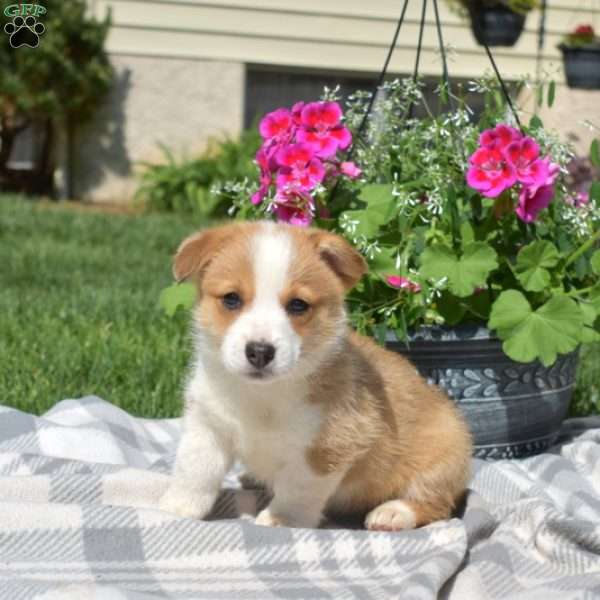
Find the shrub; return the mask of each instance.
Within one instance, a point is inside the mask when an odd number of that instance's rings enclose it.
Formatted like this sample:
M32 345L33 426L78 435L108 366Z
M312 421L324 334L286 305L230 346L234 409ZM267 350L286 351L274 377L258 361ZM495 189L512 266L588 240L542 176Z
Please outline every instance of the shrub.
M206 152L198 158L177 160L171 151L165 145L160 145L166 160L163 164L141 163L145 168L141 176L141 184L136 193L136 199L144 203L149 210L194 214L201 218L225 216L231 204L211 192L213 185L228 181L241 181L255 177L254 156L260 143L258 135L254 129L243 132L237 141L230 138L211 141Z

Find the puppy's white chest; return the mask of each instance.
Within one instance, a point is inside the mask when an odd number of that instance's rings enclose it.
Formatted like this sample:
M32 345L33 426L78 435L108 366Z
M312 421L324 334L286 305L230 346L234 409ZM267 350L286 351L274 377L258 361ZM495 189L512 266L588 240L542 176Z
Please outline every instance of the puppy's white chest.
M268 407L262 410L252 411L249 415L246 411L242 413L235 442L236 452L240 460L256 478L268 484L272 482L276 473L286 465L306 462L305 454L319 428L321 421L321 410L317 407L300 401L297 405L274 407Z

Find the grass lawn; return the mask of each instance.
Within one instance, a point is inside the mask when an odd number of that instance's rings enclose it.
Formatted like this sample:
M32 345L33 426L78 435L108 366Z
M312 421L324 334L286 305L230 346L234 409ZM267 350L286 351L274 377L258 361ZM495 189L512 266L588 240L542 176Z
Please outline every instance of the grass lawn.
M170 258L182 238L199 226L178 216L102 214L37 204L16 197L0 196L0 404L10 405L29 412L42 413L61 399L96 394L135 414L150 417L176 416L181 408L180 390L190 349L186 315L179 313L173 320L164 316L158 305L159 291L171 282ZM600 411L600 346L584 348L573 411L576 415Z
M181 408L180 390L190 346L185 315L179 313L175 319L166 318L158 306L159 293L171 280L171 256L182 238L196 228L194 223L169 215L138 215L102 214L57 208L0 195L0 404L11 405L29 412L42 413L61 399L96 394L135 414L156 417L175 416Z

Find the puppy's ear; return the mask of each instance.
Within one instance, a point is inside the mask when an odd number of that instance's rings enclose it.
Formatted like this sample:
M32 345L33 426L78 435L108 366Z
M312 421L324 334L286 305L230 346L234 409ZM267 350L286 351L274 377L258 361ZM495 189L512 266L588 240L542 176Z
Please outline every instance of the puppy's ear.
M354 249L350 243L340 236L323 230L312 230L311 236L315 243L321 258L340 279L346 290L350 290L362 277L368 270L367 264L363 257Z
M201 274L215 255L226 243L228 239L232 235L235 225L225 225L227 226L218 227L199 232L190 236L183 241L180 245L174 259L173 272L175 278L178 283L191 277Z

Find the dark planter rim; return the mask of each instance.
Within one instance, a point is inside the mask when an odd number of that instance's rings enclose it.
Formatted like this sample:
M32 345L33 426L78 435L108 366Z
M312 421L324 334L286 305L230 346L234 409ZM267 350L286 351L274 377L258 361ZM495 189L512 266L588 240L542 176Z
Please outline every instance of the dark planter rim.
M582 52L588 52L595 53L600 55L600 43L592 45L584 46L570 46L563 44L559 44L558 47L564 54L578 54Z

